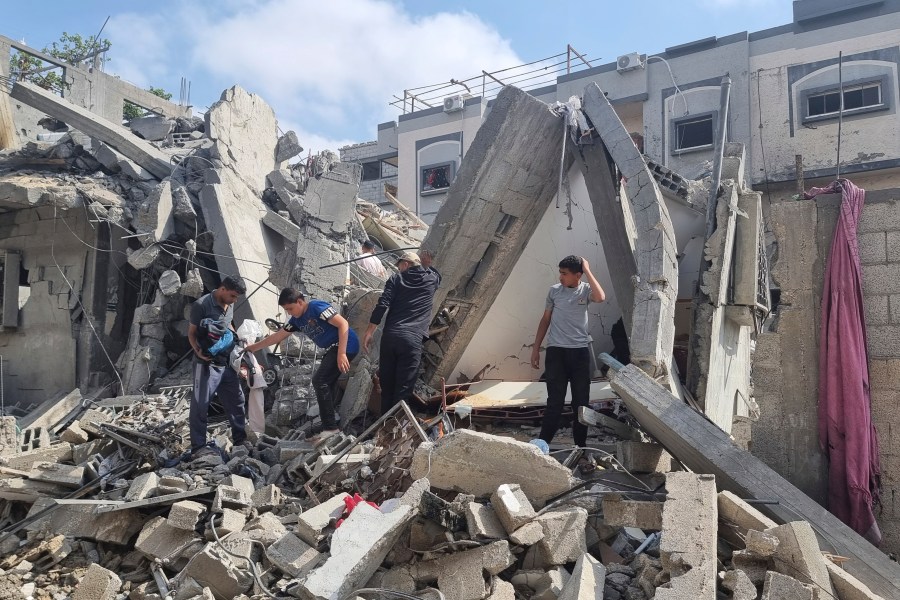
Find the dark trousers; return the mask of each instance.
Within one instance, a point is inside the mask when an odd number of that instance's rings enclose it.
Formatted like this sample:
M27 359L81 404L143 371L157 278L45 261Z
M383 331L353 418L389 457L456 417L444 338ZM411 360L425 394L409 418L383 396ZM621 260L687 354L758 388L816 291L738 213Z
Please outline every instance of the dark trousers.
M574 414L573 425L573 435L576 446L585 446L587 439L587 427L578 421L578 407L588 405L592 369L589 347L575 348L547 347L545 358L545 378L548 396L547 404L539 437L548 443L552 440L559 427L568 385L571 384L572 399L571 406Z
M218 366L194 359L193 370L193 392L189 414L189 424L192 452L206 445L209 406L213 396L217 395L226 412L232 432L232 442L237 445L246 440L245 422L245 401L238 374L229 366Z
M379 375L381 390L381 411L383 415L401 400L407 401L412 397L419 370L423 348L423 339L420 333L408 334L393 334L386 331L381 338L379 365Z
M338 346L331 346L323 356L317 369L312 378L312 384L315 391L321 419L324 429L329 430L339 429L335 417L335 409L333 397L334 386L341 374L337 362ZM348 354L348 360L352 361L356 354Z

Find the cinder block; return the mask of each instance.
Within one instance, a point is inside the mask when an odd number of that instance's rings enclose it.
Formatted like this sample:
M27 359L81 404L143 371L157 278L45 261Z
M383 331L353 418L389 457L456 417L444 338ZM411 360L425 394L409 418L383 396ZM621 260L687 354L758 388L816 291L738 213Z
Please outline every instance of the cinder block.
M888 231L886 234L886 240L887 254L886 258L888 262L895 263L900 262L900 231Z
M886 202L869 202L864 205L858 226L858 232L863 233L896 230L900 230L900 204L895 200Z
M125 497L125 501L135 501L144 499L150 497L156 490L159 483L159 478L155 472L148 472L140 475L133 480Z
M864 307L867 325L876 325L889 324L891 321L891 317L889 305L889 300L890 296L882 295L876 295L874 296L868 296L864 297Z
M264 511L271 510L283 503L283 494L280 488L273 484L269 484L255 491L251 497L251 504L259 511Z
M881 264L887 262L886 232L871 232L869 233L858 234L859 254L861 264Z
M586 552L586 542L585 531L588 513L585 509L578 507L565 510L551 511L538 516L535 520L541 525L544 536L536 546L545 560L552 565L560 565L575 561Z
M609 494L604 496L602 501L604 522L608 525L619 527L635 527L645 530L662 530L662 522L663 503L652 501L641 501L629 500L618 494Z
M246 523L246 519L245 515L235 510L227 508L223 508L221 513L214 515L214 521L216 529L216 533L220 538L233 532L242 531ZM207 536L208 541L214 540L214 536L210 530Z
M96 436L100 436L100 427L101 425L110 421L111 417L108 413L94 409L88 409L82 416L79 421L81 428L88 433Z
M867 327L867 338L870 357L881 358L879 357L890 358L900 356L900 325L882 325L878 326L872 325Z
M816 536L810 524L805 521L796 521L765 530L778 538L779 542L777 549L773 556L776 566L779 571L789 570L792 576L796 578L801 582L810 584L822 590L826 597L835 597L835 592L832 586L826 565L826 561L821 553Z
M816 597L814 594L813 587L802 583L796 579L777 572L771 571L766 574L762 596L762 600L812 600ZM832 594L830 597L837 597Z
M245 495L250 499L256 490L252 480L248 478L236 475L229 475L220 482L220 485L227 485L243 491Z
M617 459L626 470L638 473L665 473L671 471L671 457L660 444L626 441L621 441L616 444L617 454Z
M466 508L466 514L468 530L471 539L502 539L506 538L507 533L498 518L495 512L491 507L475 502L469 502Z
M775 554L779 545L779 541L778 537L772 534L758 531L750 529L747 533L745 540L747 553L763 558L767 558Z
M88 568L84 576L78 584L74 593L71 600L114 600L121 586L121 579L114 573L104 568L97 564L91 564Z
M79 444L86 443L89 439L88 433L81 428L79 421L75 421L60 434L60 440L66 442L76 445Z
M267 512L252 520L245 526L243 531L252 537L251 538L262 542L264 546L269 546L283 536L287 531L286 527L277 516L270 512Z
M517 545L530 546L539 542L543 537L543 529L539 523L533 521L524 525L509 535L510 541Z
M900 293L900 262L884 264L863 265L863 291L865 296L884 294L896 294Z
M245 494L244 491L234 487L225 485L219 485L216 490L212 506L212 511L216 513L222 512L223 509L228 508L236 510L245 510L250 508L250 497Z
M205 506L197 502L185 500L173 504L167 518L167 523L172 527L179 529L193 531L205 510Z
M323 536L323 532L331 523L342 515L345 509L344 498L350 497L346 492L333 497L325 502L306 511L299 516L296 531L301 540L314 547L316 546Z
M303 576L317 566L323 558L319 552L292 533L287 533L266 549L266 555L270 562L283 572L295 578Z
M888 311L889 319L890 323L896 324L900 324L900 294L895 295L888 296L888 302L889 306Z
M533 519L537 515L527 496L519 484L503 484L498 487L491 497L491 503L498 518L508 533L512 533Z

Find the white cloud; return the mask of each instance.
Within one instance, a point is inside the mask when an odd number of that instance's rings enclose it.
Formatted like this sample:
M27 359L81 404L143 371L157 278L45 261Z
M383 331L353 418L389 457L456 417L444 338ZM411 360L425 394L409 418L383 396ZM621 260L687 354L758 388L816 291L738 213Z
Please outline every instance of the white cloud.
M217 4L196 1L181 3L165 15L118 14L111 19L106 32L113 45L109 70L139 85L166 85L172 92L182 74L195 82L192 97L196 105L217 100L220 89L237 83L271 103L281 123L293 123L305 148L332 148L376 136L375 124L395 118L398 110L387 105L407 88L459 78L523 63L500 33L469 12L444 12L416 18L398 4L385 0L339 0L313 3L302 0L226 0ZM446 94L462 89L446 89Z

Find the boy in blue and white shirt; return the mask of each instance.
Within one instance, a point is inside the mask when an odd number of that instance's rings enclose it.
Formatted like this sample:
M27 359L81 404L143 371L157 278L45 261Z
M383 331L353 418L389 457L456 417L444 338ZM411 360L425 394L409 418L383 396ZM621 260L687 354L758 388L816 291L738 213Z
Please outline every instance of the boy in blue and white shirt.
M246 351L255 352L263 348L280 343L293 333L304 334L319 347L326 350L312 379L323 426L323 437L339 431L335 416L335 411L332 392L334 386L341 373L349 372L351 360L359 353L359 339L347 322L330 303L319 300L307 300L301 292L292 288L285 288L280 293L279 304L291 318L282 329L251 345L247 346Z

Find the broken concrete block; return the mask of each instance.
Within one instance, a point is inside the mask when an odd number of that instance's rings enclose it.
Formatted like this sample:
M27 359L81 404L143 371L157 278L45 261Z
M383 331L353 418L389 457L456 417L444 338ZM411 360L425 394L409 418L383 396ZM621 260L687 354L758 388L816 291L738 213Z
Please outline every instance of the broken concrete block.
M775 554L779 545L779 541L778 537L770 533L762 532L751 529L747 533L745 540L746 549L749 554L763 558L767 558Z
M201 517L206 510L205 506L198 502L187 500L173 503L167 518L167 524L177 529L194 531Z
M3 464L11 469L28 471L32 469L35 464L42 462L69 462L73 459L72 444L65 442L57 444L54 444L44 448L40 448L4 457Z
M271 510L283 503L283 493L278 486L271 484L254 491L251 497L251 502L254 508L258 511L262 511Z
M84 467L79 467L56 463L36 463L29 475L30 479L34 481L42 481L75 488L81 487L84 474Z
M118 575L104 568L97 564L91 564L88 568L84 576L79 582L72 597L72 600L114 600L121 586L122 582Z
M188 483L184 478L176 476L164 476L159 479L157 487L157 495L164 495L178 493L187 491L188 487Z
M514 585L495 576L491 578L491 590L487 600L515 600L516 598Z
M373 575L417 513L411 507L402 505L390 513L384 514L368 504L359 504L332 536L330 550L331 555L325 563L311 572L300 587L301 595L307 599L341 600L350 592L357 589Z
M663 502L629 500L618 494L608 494L603 497L602 503L603 507L603 519L608 525L622 527L636 527L643 530L660 530L662 526Z
M671 472L666 475L667 498L663 508L660 554L663 566L672 578L667 586L658 588L655 597L661 600L676 600L688 597L698 600L716 600L717 546L717 508L715 476L682 472Z
M261 542L267 547L282 537L287 531L286 527L277 516L270 512L267 512L252 520L245 526L243 531L253 539Z
M99 436L101 435L100 426L110 421L112 417L108 413L94 409L88 409L82 416L79 421L81 427L85 431L92 435Z
M826 561L826 565L834 588L837 593L837 597L841 600L886 600L874 593L863 583L843 569L830 561Z
M16 417L10 416L2 416L0 419L0 457L16 454L18 451L17 422Z
M447 600L480 600L488 594L484 574L496 575L511 565L516 560L510 552L508 541L502 540L478 548L456 553L437 559L417 564L413 574L417 581L430 583L435 581Z
M723 537L737 548L741 546L748 530L753 529L759 531L765 531L778 525L771 519L730 491L721 491L717 497L717 508L720 520L727 523L730 527L723 527ZM731 533L732 528L736 533Z
M228 508L223 508L222 511L214 516L214 522L216 530L216 534L220 537L226 536L231 533L242 531L246 523L246 516L239 512ZM207 535L207 539L211 541L210 537L215 538L215 535L211 536Z
M606 567L592 556L584 553L578 560L572 573L559 595L557 600L603 600L604 594L604 584L607 571Z
M249 590L254 581L250 572L235 565L234 559L221 550L215 542L211 542L200 552L194 555L183 570L181 574L192 578L202 585L210 588L216 599L234 598Z
M323 532L333 521L340 518L346 507L344 498L348 498L350 494L342 493L302 513L298 518L296 530L298 537L314 548L323 537Z
M31 532L51 533L55 535L64 535L71 538L79 538L125 545L143 527L143 518L137 510L131 509L95 514L93 505L58 505L50 513L28 525L25 530ZM54 500L47 498L42 498L34 502L27 516L32 517L42 510L56 504Z
M805 521L788 523L765 531L778 537L779 543L773 557L776 570L799 580L821 590L830 597L834 597L835 593L828 572L825 559L821 553L816 536L810 524Z
M585 509L578 507L563 510L551 511L538 516L534 521L541 525L543 532L543 537L536 545L542 556L549 564L558 565L576 561L586 550L585 531L588 513Z
M115 150L106 144L102 143L96 144L95 142L94 158L111 173L118 173L121 169L119 162L124 159L124 156L120 154Z
M795 578L773 571L771 571L766 574L761 600L812 600L817 597L814 594L812 586L802 583ZM831 598L836 597L832 595Z
M220 485L225 485L230 486L242 491L247 498L251 498L256 490L253 482L251 479L241 476L232 474L223 479L220 483Z
M60 440L75 445L85 443L89 440L88 433L81 428L79 421L75 421L65 429L60 435Z
M157 178L152 172L148 170L127 158L124 158L119 161L118 165L121 173L136 182L144 182L155 181Z
M534 518L536 513L524 491L519 484L501 484L491 496L491 501L498 518L509 534L516 531Z
M127 254L127 262L134 268L140 270L148 267L159 257L161 250L159 246L151 246L142 248L132 251L129 247Z
M285 217L272 210L268 210L263 214L262 223L291 242L297 242L301 234L300 227Z
M133 224L135 229L139 235L138 239L143 247L147 247L167 239L174 231L172 184L171 179L167 178L154 188L148 197L141 202L134 215Z
M191 298L198 298L203 294L204 286L199 269L190 269L186 274L186 278L180 289L180 292L183 296Z
M570 471L553 458L544 454L534 445L508 438L462 429L458 429L433 443L425 443L416 448L411 469L411 476L415 479L428 475L434 487L485 496L492 494L503 483L518 483L529 499L540 507L546 500L571 488L573 483Z
M763 585L766 573L768 572L771 560L763 559L749 553L745 550L735 551L732 555L732 563L735 569L744 572L756 587Z
M149 141L158 141L165 140L175 127L175 121L166 117L160 116L147 116L133 119L127 124L132 132L142 138Z
M250 507L250 498L245 489L241 489L227 485L221 484L216 487L216 493L214 497L211 510L215 513L219 513L226 508L229 508L242 511Z
M530 522L519 528L509 535L510 541L517 545L530 546L535 544L543 538L543 529L539 523L534 522Z
M288 160L301 153L303 149L299 142L297 134L292 130L291 129L278 139L275 149L275 162L280 163Z
M125 497L125 501L133 501L142 500L151 496L156 490L159 483L159 476L154 472L149 472L140 475L133 480Z
M295 578L303 576L317 566L323 558L319 552L292 533L288 532L266 549L266 555L270 562L283 572Z
M569 573L564 567L557 567L544 572L538 579L535 585L535 592L531 600L556 600L559 596L570 577Z
M756 586L747 574L743 570L737 569L733 569L725 572L722 578L722 586L731 591L733 600L756 600L758 594Z
M164 296L169 297L179 293L182 283L177 272L172 270L166 270L159 276L158 285L160 290Z
M467 504L466 511L468 530L471 539L502 539L506 537L507 533L491 507L475 502L471 502Z
M671 456L660 444L629 441L619 441L616 445L617 460L626 470L636 473L666 473L671 471Z
M173 563L181 556L182 552L192 544L197 537L192 530L187 530L174 527L168 524L165 518L158 516L147 522L141 531L135 544L134 548L152 560L158 559L166 563Z
M173 218L187 225L189 229L194 229L197 225L197 213L187 188L181 185L173 185L171 190L172 198L172 214Z

